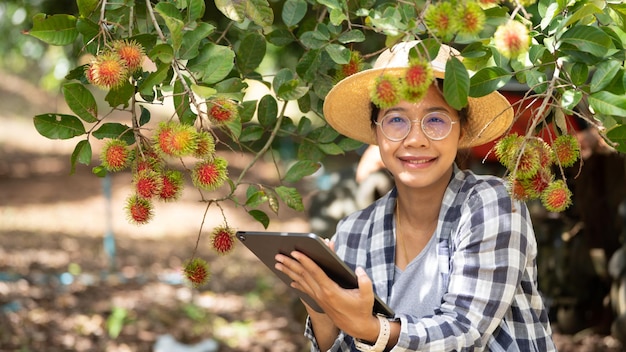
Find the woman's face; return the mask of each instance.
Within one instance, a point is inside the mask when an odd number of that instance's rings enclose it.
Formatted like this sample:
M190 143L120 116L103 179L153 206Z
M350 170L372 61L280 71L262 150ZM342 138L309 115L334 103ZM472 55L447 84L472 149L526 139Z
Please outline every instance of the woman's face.
M378 115L376 130L377 141L379 146L382 160L386 167L393 174L397 184L413 188L424 188L448 183L452 166L456 157L461 130L461 126L457 111L449 106L435 85L431 85L425 97L420 102L414 103L403 101L388 109L381 109ZM406 137L398 141L391 140L383 134L381 123L386 117L386 131L397 124L402 125L406 118L412 121L410 131ZM422 128L422 120L428 114L424 129L429 130L432 124L432 130L446 129L445 115L450 116L451 126L450 132L444 139L434 140L426 136ZM437 136L436 132L430 134Z

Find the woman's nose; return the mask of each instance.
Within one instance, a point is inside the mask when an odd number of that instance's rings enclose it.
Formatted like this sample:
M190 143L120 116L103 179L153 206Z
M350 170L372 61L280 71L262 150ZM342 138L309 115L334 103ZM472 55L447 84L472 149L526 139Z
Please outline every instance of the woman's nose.
M403 143L407 146L411 146L424 147L429 145L430 140L424 133L421 127L420 120L416 121L412 121L411 128Z

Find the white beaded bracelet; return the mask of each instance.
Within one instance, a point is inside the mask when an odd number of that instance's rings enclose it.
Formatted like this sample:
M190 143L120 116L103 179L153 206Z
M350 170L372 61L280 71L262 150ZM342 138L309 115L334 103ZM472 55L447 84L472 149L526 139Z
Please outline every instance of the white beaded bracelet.
M380 329L378 337L374 345L370 345L360 341L358 339L354 339L355 345L358 350L364 352L380 352L384 351L386 347L390 337L390 323L388 319L382 315L378 314L377 317L380 323Z

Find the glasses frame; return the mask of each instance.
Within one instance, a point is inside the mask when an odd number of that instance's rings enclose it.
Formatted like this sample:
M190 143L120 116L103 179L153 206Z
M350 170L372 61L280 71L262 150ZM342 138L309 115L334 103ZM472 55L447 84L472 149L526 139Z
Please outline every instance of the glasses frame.
M382 127L382 125L387 118L396 117L392 115L388 115L383 117L380 122L376 121L374 123L379 127L383 135L389 140L394 142L398 142L404 140L410 134L413 125L419 123L422 133L430 140L435 141L439 141L447 138L450 134L453 128L454 123L455 124L459 122L454 120L447 113L438 111L434 111L426 114L420 119L413 120L409 119L410 123L406 133L403 137L399 138L392 138L387 135ZM424 122L429 115L432 114L445 115L449 119L450 123L450 128L446 134L441 137L433 138L426 133L424 125Z

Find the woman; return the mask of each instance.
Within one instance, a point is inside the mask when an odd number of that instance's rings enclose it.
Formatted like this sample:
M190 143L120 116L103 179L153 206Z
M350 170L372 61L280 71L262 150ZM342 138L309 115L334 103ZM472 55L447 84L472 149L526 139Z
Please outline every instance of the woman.
M357 273L359 288L350 290L340 288L313 262L301 253L291 253L294 259L278 254L276 266L293 280L293 286L314 298L325 313L317 313L309 307L306 334L312 340L312 350L348 351L352 350L369 351L554 351L547 311L537 290L536 271L536 241L526 205L511 199L504 180L491 176L478 176L469 171L461 171L454 162L458 150L489 142L506 132L512 123L513 113L509 102L497 92L476 99L470 98L468 106L460 112L455 110L444 100L437 79L428 89L423 99L415 103L403 101L389 108L372 108L370 92L376 78L384 73L401 76L406 70L410 48L420 43L415 41L400 44L381 54L374 67L342 80L329 92L324 105L325 118L334 128L344 135L379 147L382 161L394 178L395 188L370 206L347 217L339 224L332 244L337 254ZM435 78L443 79L446 60L459 52L443 44L436 59L430 62ZM372 315L373 291L396 311L392 319Z

